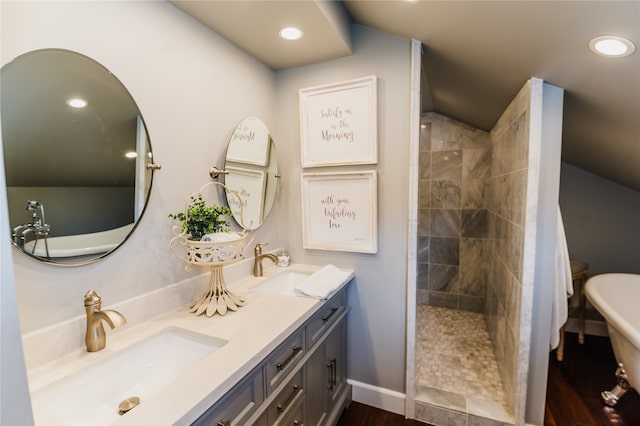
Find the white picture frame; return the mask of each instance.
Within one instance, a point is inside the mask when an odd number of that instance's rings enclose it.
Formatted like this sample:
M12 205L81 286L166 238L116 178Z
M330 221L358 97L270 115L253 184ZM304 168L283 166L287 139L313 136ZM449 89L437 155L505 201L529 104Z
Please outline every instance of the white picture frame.
M227 166L225 170L229 173L225 177L225 185L230 188L234 189L240 199L231 193L227 193L227 202L234 216L243 228L248 229L253 229L256 224L262 223L264 206L263 204L266 181L264 171L247 169ZM242 214L239 206L242 201Z
M299 93L300 124L301 130L301 157L302 167L312 167L367 164L377 164L377 79L375 75L348 81L301 89Z
M303 248L377 254L377 171L353 171L351 172L323 173L302 173L302 195Z

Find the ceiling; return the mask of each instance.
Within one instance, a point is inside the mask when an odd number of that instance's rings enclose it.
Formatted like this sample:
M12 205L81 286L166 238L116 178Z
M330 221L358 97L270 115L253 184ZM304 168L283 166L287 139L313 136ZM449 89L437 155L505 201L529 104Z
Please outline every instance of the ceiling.
M537 77L565 90L562 160L640 192L640 1L420 1L416 2L367 0L335 2L319 1L228 1L213 1L172 1L176 5L267 65L276 70L324 61L351 54L351 42L348 28L350 21L408 39L414 38L423 42L423 112L434 111L482 129L490 130L518 91L530 77ZM588 44L592 38L605 34L623 36L632 40L638 48L634 54L623 58L605 58L590 52ZM286 43L277 37L276 31L284 25L300 26L306 34L300 41Z
M115 76L92 59L77 53L60 49L44 49L23 54L1 68L1 97L3 144L7 185L21 187L102 187L134 187L136 160L124 157L128 151L136 151L137 119L140 113L130 94ZM89 104L84 108L70 108L65 101L80 94Z

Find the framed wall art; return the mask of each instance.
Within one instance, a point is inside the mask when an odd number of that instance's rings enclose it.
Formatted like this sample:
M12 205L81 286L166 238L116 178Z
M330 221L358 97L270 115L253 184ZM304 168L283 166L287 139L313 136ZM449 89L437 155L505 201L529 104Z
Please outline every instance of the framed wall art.
M355 80L302 89L299 93L300 113L302 167L310 167L365 164L377 164L377 79L374 75Z
M302 173L302 201L303 247L309 249L329 250L368 253L377 253L377 176L376 171L324 173Z

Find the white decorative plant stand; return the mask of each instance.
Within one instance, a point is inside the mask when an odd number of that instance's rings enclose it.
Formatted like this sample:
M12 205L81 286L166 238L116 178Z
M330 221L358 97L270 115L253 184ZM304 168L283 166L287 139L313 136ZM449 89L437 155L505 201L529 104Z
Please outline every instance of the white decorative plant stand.
M206 314L209 318L215 314L224 315L230 310L235 311L245 304L244 300L227 289L223 275L223 267L244 259L245 249L253 239L253 232L247 231L229 233L236 237L226 241L199 241L189 240L186 234L180 231L180 226L174 226L173 230L175 237L170 241L169 246L172 252L187 263L186 269L190 269L193 265L210 267L211 273L208 290L190 306L190 311L196 315ZM202 187L199 193L208 185L220 185L230 192L237 196L234 191L231 191L222 184L217 182L211 182ZM174 245L186 247L186 255L175 250ZM250 239L248 233L252 234Z

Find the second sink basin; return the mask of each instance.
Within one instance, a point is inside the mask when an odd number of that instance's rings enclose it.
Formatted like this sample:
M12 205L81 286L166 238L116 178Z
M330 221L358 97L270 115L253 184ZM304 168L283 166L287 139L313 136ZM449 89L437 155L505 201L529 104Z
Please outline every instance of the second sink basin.
M253 287L253 290L264 293L269 293L290 296L295 296L294 288L308 278L313 273L311 272L296 270L285 270L267 279L263 282Z
M146 398L162 388L181 375L183 371L215 351L228 342L223 340L174 327L169 327L145 339L119 351L108 355L96 363L42 388L32 395L33 412L37 424L109 424L119 419L119 403L134 396L140 398L140 406L144 406Z

